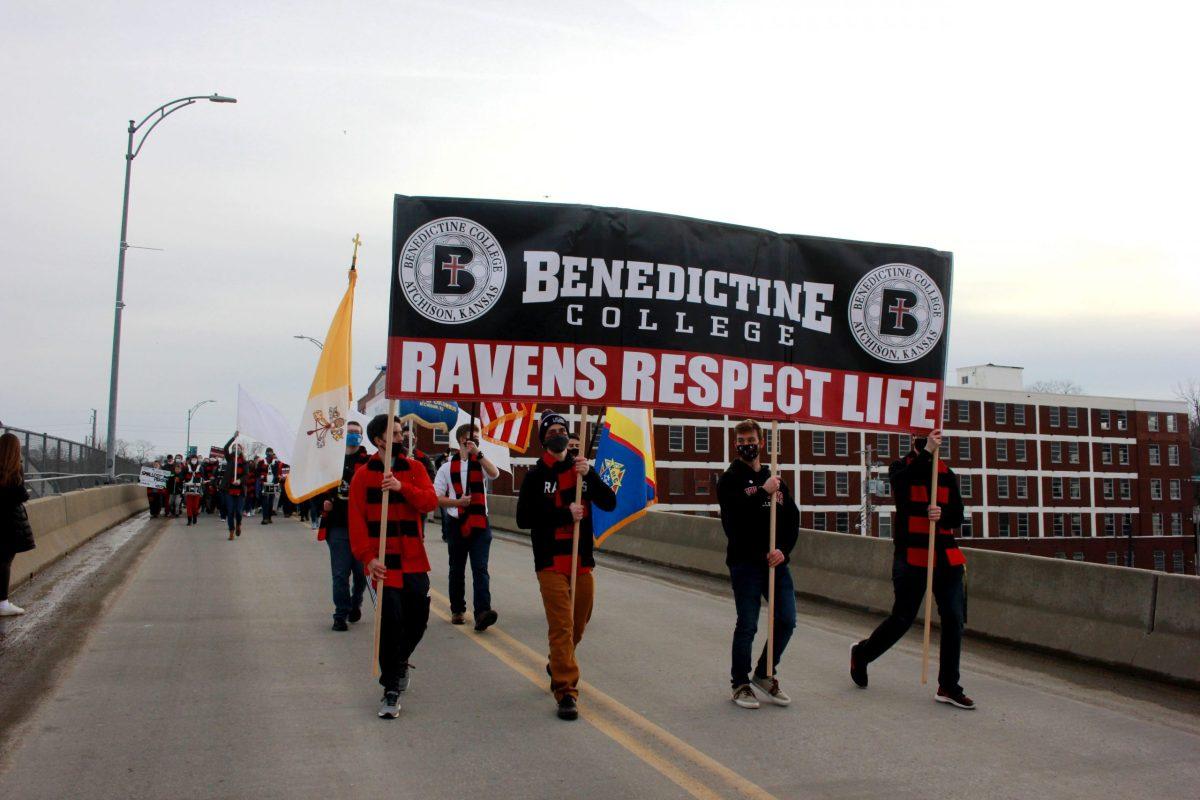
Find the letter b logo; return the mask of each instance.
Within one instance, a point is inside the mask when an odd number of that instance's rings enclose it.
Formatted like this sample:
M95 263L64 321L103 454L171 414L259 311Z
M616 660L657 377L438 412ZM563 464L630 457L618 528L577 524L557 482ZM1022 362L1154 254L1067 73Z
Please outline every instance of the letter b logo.
M918 321L913 314L918 298L914 292L891 288L883 290L880 322L880 335L909 337L918 331Z
M438 294L466 295L475 287L475 279L468 267L473 257L472 250L468 247L449 245L437 245L434 249L433 293Z

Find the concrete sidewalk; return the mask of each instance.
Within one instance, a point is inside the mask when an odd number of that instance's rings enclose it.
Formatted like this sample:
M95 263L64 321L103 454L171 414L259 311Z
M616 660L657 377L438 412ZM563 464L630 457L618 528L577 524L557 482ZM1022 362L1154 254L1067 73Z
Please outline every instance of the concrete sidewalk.
M1188 797L1200 780L1200 719L1191 710L1123 696L1123 678L1092 688L967 649L963 684L981 705L975 713L938 705L918 682L918 651L910 638L873 667L869 691L856 690L846 676L847 645L867 631L872 619L806 607L780 675L796 703L789 709L740 710L728 701L728 653L734 606L716 584L641 570L599 569L596 611L580 652L584 673L583 722L557 721L544 677L545 627L530 552L525 545L497 539L492 552L492 581L499 626L483 635L445 622L445 549L432 525L427 545L434 566L435 614L413 660L417 668L400 720L388 723L374 717L380 690L370 674L371 612L347 634L330 632L328 552L307 527L281 518L270 527L248 518L241 539L229 543L217 518L203 518L197 528L171 522L114 602L89 631L60 631L60 635L90 635L75 663L21 731L0 773L0 798L271 798L401 797L440 798L777 797L1004 798Z

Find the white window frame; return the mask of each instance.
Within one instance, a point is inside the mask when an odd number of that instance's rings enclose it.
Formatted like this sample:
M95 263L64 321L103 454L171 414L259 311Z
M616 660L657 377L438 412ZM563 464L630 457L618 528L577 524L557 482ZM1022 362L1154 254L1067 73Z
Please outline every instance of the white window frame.
M994 421L996 425L1007 425L1007 403L996 403L994 406Z
M834 455L837 457L845 457L849 455L849 433L844 431L835 432L835 451Z
M1025 405L1021 404L1014 404L1013 411L1013 421L1014 425L1024 426L1026 424Z
M835 472L835 496L842 497L849 497L849 473L842 471Z
M814 497L822 497L826 496L827 488L827 479L825 471L815 471L811 473L812 477L812 492Z
M683 425L668 425L668 452L677 453L685 451L685 430ZM769 432L763 432L769 435Z
M1026 462L1028 457L1028 450L1026 440L1022 439L1017 439L1014 443L1014 448L1017 462L1022 463Z
M1020 475L1015 477L1015 494L1018 499L1028 499L1028 483L1027 476L1023 475Z
M710 449L711 438L709 426L705 425L699 425L694 428L694 448L696 453L708 453Z
M997 499L1009 499L1009 476L1005 475L998 475L996 479L997 495Z
M1150 494L1151 500L1160 501L1163 499L1162 486L1161 478L1152 478L1150 481Z
M812 431L812 451L815 456L825 456L827 452L826 449L826 431Z
M1059 500L1063 499L1064 495L1063 479L1058 476L1053 476L1051 479L1051 495L1052 499Z

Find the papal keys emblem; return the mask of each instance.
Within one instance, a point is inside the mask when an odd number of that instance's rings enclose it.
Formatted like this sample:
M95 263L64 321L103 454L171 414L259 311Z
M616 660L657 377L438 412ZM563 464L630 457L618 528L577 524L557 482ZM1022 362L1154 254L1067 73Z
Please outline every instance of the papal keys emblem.
M306 433L311 436L316 435L316 448L323 448L326 444L326 437L331 435L335 441L341 441L344 435L346 420L336 406L329 408L329 415L327 419L324 411L318 410L313 412L315 428Z

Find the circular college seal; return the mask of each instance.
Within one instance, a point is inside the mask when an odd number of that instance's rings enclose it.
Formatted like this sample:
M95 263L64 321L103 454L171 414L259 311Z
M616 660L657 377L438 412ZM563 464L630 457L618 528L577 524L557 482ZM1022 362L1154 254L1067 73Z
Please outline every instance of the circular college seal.
M478 223L462 217L443 217L419 226L406 240L399 254L398 276L402 291L413 309L431 321L459 325L484 315L499 299L506 281L507 265L502 248L492 233Z
M892 363L907 363L917 360L931 351L941 338L945 328L945 305L941 291L931 278L919 268L904 263L892 263L874 269L860 280L851 294L849 306L849 323L852 334L860 346L877 359Z

